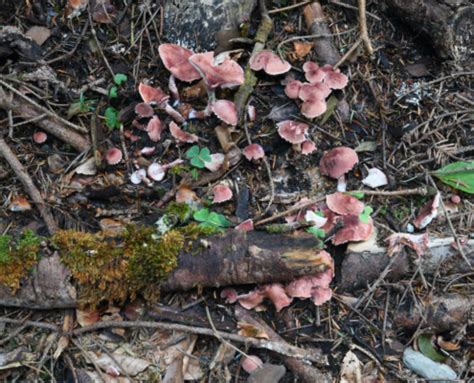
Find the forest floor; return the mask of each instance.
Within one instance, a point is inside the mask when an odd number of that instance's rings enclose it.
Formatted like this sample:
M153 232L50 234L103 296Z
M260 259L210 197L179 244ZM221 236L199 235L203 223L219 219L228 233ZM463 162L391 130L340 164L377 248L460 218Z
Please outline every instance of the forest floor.
M223 225L232 227L251 218L256 230L266 230L258 222L266 218L280 230L297 235L311 226L304 220L286 227L285 212L307 200L321 200L336 191L336 180L320 174L320 161L326 151L341 146L356 150L358 162L346 176L348 191L361 191L356 195L366 205L375 230L372 239L384 247L390 234L403 233L453 239L454 264L468 262L469 254L455 250L472 237L474 206L473 195L441 182L434 172L453 162L473 163L474 151L472 73L439 58L427 44L374 5L368 7L367 25L375 52L369 57L361 44L339 69L349 78L346 88L334 92L336 101L344 99L349 108L328 108L329 112L310 121L299 112L298 103L285 96L284 75L270 76L258 71L258 82L248 102L255 107L256 117L232 129L213 116L189 121L181 127L199 137L198 147L226 155L222 171L213 172L191 165L188 151L195 143L178 145L166 127L158 141L151 140L146 128L147 119L135 120L134 106L142 101L137 86L144 82L169 92L169 75L158 54L159 45L168 41L161 5L147 1L116 1L107 14L85 8L76 11L58 1L1 2L0 25L15 26L40 44L22 51L2 48L9 43L0 40L0 87L19 98L23 107L32 100L43 108L40 116L23 117L0 102L0 136L24 167L44 199L47 212L40 213L14 168L0 154L0 235L18 239L28 229L45 239L54 228L92 232L123 229L128 224L154 226L175 198L201 211L216 212ZM326 235L324 248L334 258L335 276L331 284L332 299L316 306L311 299L297 299L278 312L268 299L248 313L236 312L239 303L228 303L217 287L162 294L158 302L148 305L141 299L121 305L105 304L96 309L28 310L27 306L21 308L0 308L0 337L0 378L9 381L126 382L181 381L183 373L187 380L217 382L278 381L279 366L286 366L282 382L306 381L320 373L320 380L358 382L404 381L418 377L403 361L403 353L409 346L452 368L460 380L472 376L473 337L466 316L453 314L448 307L441 315L449 316L450 326L435 325L433 315L409 322L417 308L429 306L434 299L472 296L473 269L446 275L441 268L426 276L419 267L393 281L385 276L365 284L362 270L357 288L344 290L337 285L352 270L342 267L348 244L334 246L331 236ZM303 16L303 7L269 13L275 26L265 46L292 63L295 78L303 80L302 64L317 59ZM343 56L359 37L357 11L331 1L323 6L334 45ZM218 335L217 331L273 340L270 330L282 337L280 344L297 346L313 356L312 371L303 373L304 366L280 352ZM316 150L306 155L280 137L276 123L290 119L309 124L308 137L316 144ZM177 83L183 101L178 110L203 110L208 100L202 82ZM184 162L168 171L161 181L130 182L133 173L154 163L167 164L179 159ZM59 332L108 321L131 321L130 328L103 328L69 337ZM61 139L47 132L36 122L49 118L72 130L79 138ZM249 353L267 363L266 378L250 377L241 364ZM361 182L374 167L386 174L387 184L373 189ZM262 146L266 160L248 161L237 148L243 149L252 142ZM424 206L439 213L426 227L416 228L412 224ZM229 186L234 196L224 203L212 203L216 184ZM245 68L253 45L244 45L232 57ZM252 37L261 21L257 7L246 27ZM107 151L116 147L123 156L117 164L107 163ZM408 240L407 255L416 264L418 246ZM235 89L218 90L218 98L232 99ZM168 127L172 117L160 110L158 114L164 126ZM243 295L255 286L232 286ZM192 333L196 326L208 330L207 334ZM275 1L270 10L284 6L287 2ZM264 320L269 329L250 321ZM93 150L79 150L91 141ZM167 324L181 324L184 328L176 329ZM220 140L214 128L221 126ZM438 194L441 201L431 206ZM152 322L163 324L153 329ZM453 299L454 306L463 300Z

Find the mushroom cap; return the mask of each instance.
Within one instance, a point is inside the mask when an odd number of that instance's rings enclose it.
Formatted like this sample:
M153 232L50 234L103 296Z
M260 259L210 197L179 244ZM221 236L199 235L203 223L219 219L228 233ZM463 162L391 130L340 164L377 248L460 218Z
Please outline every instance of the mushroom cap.
M314 275L310 275L301 277L295 279L287 285L286 289L286 293L291 297L296 298L311 298L312 290L317 287L321 287L328 288L333 278L333 271L329 268L323 272L318 273Z
M254 229L253 219L248 219L242 222L234 228L235 230L246 231L253 231Z
M298 96L302 101L313 99L320 99L324 100L331 93L331 89L326 85L322 83L317 83L311 84L307 83L303 83L300 88Z
M227 185L221 184L217 184L219 185L214 186L212 190L214 195L213 201L211 202L216 203L221 203L227 201L231 199L233 195L232 191Z
M313 141L308 139L303 142L301 146L301 152L303 155L307 155L312 153L316 150L316 146L314 142Z
M267 74L272 75L278 75L283 74L287 72L291 69L291 64L283 60L277 55L271 51L267 50L263 50L258 52L251 57L249 61L250 67L253 71L258 71L263 69Z
M292 298L287 295L285 289L283 285L279 283L274 283L263 286L263 292L266 298L270 299L274 305L277 312L281 311L285 307L289 306L292 302Z
M334 70L330 64L327 64L320 68L316 62L306 62L303 66L303 70L305 74L306 79L311 83L323 83L332 89L342 89L346 86L348 82L348 78L338 70Z
M363 179L362 182L363 184L368 186L372 188L376 188L382 186L387 185L388 182L387 177L384 172L377 168L372 168L368 170L368 176Z
M200 139L196 135L188 133L184 131L173 121L169 124L170 133L178 142L183 143L193 143L198 141Z
M362 213L364 209L364 203L359 200L355 197L349 194L339 192L335 192L326 196L326 203L329 209L335 213L342 215L358 215Z
M301 81L292 79L288 81L285 87L284 91L287 97L291 99L296 99L299 97L299 93L301 88L303 84Z
M298 144L302 143L306 140L306 136L309 126L303 122L299 122L291 120L284 120L277 124L278 128L278 132L280 136L285 140L293 144Z
M151 164L150 164L147 170L147 173L149 177L155 181L162 181L166 174L166 169L161 165L157 163L153 163Z
M153 116L149 121L147 125L146 130L150 139L154 142L158 142L161 138L161 133L163 132L164 128L164 127L160 120L158 116Z
M194 53L190 50L175 44L168 44L161 44L158 49L160 57L162 60L165 67L171 72L173 76L182 81L187 82L191 82L201 78L200 73L190 64L188 60Z
M311 83L321 82L324 78L325 77L325 73L321 71L319 65L315 62L309 61L304 64L302 68L305 73L305 78Z
M46 142L47 138L47 134L45 132L41 131L35 131L33 135L33 141L37 144L41 144L45 142Z
M250 356L245 356L242 360L241 364L244 371L250 374L263 366L263 362L258 356L252 355L248 355Z
M328 301L332 298L332 290L329 288L319 287L317 287L312 289L311 298L313 302L316 306L319 306Z
M327 104L325 100L323 99L315 98L311 98L313 99L306 99L301 106L301 113L306 117L311 119L320 116L326 112L327 108Z
M232 126L236 126L238 121L237 110L235 103L231 101L222 99L224 100L219 100L215 101L212 105L212 110L217 117L222 121Z
M345 226L338 230L332 240L334 245L339 245L347 242L354 241L362 241L367 240L370 236L373 230L373 220L369 217L368 223L365 223L360 220L358 215L346 215L341 217Z
M429 224L430 224L433 219L437 217L438 213L438 208L440 205L441 194L438 192L433 199L432 199L420 209L420 211L413 223L416 228L421 229L425 228Z
M357 154L353 149L346 147L338 147L330 150L324 154L320 162L320 170L323 175L326 175L332 178L337 179L352 169L358 162L358 158Z
M153 87L144 83L140 83L138 89L140 95L142 99L145 103L155 102L159 104L168 100L169 96L160 89L162 88L157 87Z
M201 72L208 87L214 89L218 87L228 88L241 85L244 81L244 74L243 70L238 63L226 57L220 65L214 65L213 61L214 57L214 52L206 52L192 55L189 59L189 62L200 72Z
M141 118L145 118L153 116L154 111L152 106L147 103L144 102L136 104L134 109L136 114Z
M225 158L224 154L220 153L214 153L210 155L211 159L211 161L205 162L204 165L209 171L214 172L218 171L223 165L225 160Z
M243 153L247 160L251 161L252 160L257 160L263 158L265 155L263 148L260 145L256 144L250 144L244 148Z
M109 165L115 165L119 163L122 159L122 151L119 149L114 147L109 149L108 149L105 156L106 160Z
M131 174L130 179L131 182L136 185L140 184L142 180L146 178L146 170L144 169L138 169Z

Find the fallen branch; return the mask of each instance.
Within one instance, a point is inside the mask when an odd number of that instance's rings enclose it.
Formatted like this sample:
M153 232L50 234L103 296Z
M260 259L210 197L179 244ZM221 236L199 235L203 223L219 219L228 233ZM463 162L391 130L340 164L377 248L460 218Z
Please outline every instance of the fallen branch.
M193 248L179 253L178 265L166 278L162 283L157 283L156 288L165 291L189 290L194 288L215 287L240 284L253 284L290 281L296 277L326 270L327 266L319 255L314 237L308 234L290 235L269 234L264 232L242 232L231 230L226 233L195 241ZM23 280L21 288L14 294L5 286L0 285L0 305L45 309L75 307L81 286L72 281L69 271L62 263L59 254L41 259L29 276Z
M26 103L16 95L7 92L0 86L0 108L13 111L17 115L26 120L34 119L45 113L51 118L44 118L36 121L36 125L37 125L47 132L57 137L57 138L70 145L80 152L88 151L90 148L90 144L87 138L85 138L80 134L73 130L63 126L62 121L59 117L52 112L42 107L38 108L32 104ZM0 79L0 83L1 85L4 82Z
M359 25L361 38L364 44L366 50L369 55L373 54L374 50L373 50L370 39L368 34L366 16L366 1L364 0L358 0L359 10Z
M58 228L55 220L39 191L23 166L3 138L0 137L0 155L4 157L16 175L35 204L44 220L50 234L54 234Z

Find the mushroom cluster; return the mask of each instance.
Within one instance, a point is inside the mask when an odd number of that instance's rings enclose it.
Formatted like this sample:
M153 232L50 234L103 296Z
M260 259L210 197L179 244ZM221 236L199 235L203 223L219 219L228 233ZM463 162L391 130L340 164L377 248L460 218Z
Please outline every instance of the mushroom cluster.
M298 99L302 101L300 108L303 115L308 118L314 118L323 114L327 108L326 99L334 89L342 89L347 85L348 81L347 77L338 70L334 70L332 66L328 64L321 67L316 62L306 62L303 66L305 77L308 82L303 82L293 79L288 81L285 88L285 94L292 99Z

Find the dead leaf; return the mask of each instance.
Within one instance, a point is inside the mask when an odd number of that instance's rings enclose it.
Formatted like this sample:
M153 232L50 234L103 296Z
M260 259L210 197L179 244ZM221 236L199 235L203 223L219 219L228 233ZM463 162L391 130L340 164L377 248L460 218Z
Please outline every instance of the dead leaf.
M238 322L237 327L241 330L239 330L238 334L243 336L252 337L258 338L269 339L269 337L267 333L261 328L255 326L251 324L243 322Z
M104 234L105 235L109 237L114 237L123 233L125 229L125 228L124 224L120 221L110 218L104 218L99 221L100 227Z
M307 56L311 50L313 46L313 43L300 41L295 41L294 43L293 41L294 52L293 52L295 59L299 59L300 60Z
M51 31L48 28L40 26L33 26L27 31L25 35L29 37L39 45L41 46L51 35Z
M100 319L100 315L99 311L94 309L90 310L86 310L76 309L76 317L77 321L81 327L83 327L91 325L99 321Z
M345 356L342 363L341 372L341 376L340 383L362 383L361 365L360 361L356 355L352 351L348 351Z
M97 171L95 163L95 158L91 157L80 165L75 169L75 173L83 175L95 175Z
M413 64L409 64L405 65L405 68L408 73L413 77L421 77L426 76L430 73L429 72L428 68L422 63L417 63Z
M9 210L13 212L22 212L27 211L32 209L31 205L25 197L19 196L15 196L11 201L9 206Z
M142 372L152 364L146 360L134 357L114 353L112 354L115 361L107 354L103 354L99 356L89 351L88 354L92 360L94 360L97 365L105 371L111 368L116 369L124 374L131 376L135 376Z

